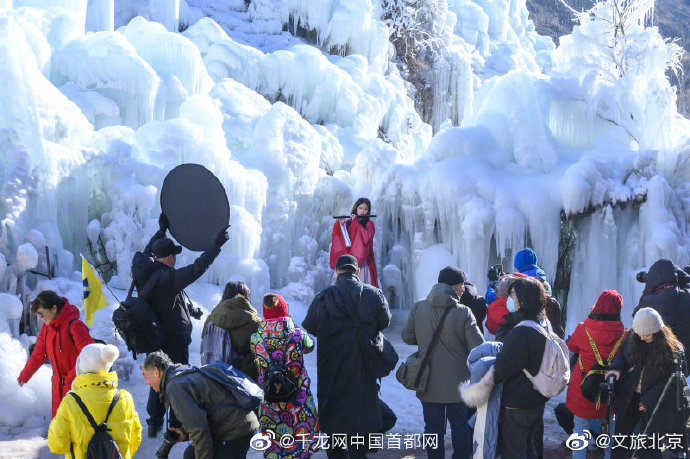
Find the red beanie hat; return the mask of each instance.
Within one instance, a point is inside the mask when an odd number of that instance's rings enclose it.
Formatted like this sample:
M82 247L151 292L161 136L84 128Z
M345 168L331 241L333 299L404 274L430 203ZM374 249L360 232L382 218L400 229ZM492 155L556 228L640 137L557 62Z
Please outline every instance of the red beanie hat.
M600 295L590 313L593 314L620 315L623 302L622 296L615 290L605 290Z
M263 311L264 319L274 319L284 317L288 315L288 305L284 298L280 295L273 293L269 293L264 295L263 302Z

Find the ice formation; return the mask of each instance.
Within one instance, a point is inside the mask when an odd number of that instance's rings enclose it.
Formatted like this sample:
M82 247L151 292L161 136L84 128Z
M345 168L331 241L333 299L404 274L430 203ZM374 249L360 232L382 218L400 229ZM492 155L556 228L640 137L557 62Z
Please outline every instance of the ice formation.
M550 282L568 293L568 333L604 288L616 288L625 296L624 319L627 325L642 288L633 275L662 256L682 265L690 262L687 218L690 204L690 123L675 112L675 91L665 75L679 51L635 15L626 26L627 38L611 43L610 4L602 1L558 47L535 32L523 0L442 0L434 29L440 44L437 59L426 73L431 90L430 117L419 115L405 71L399 68L379 0L331 0L318 2L261 0L223 2L222 8L206 0L127 1L99 0L0 0L0 58L4 64L0 89L0 296L0 307L0 353L20 357L1 361L0 408L20 402L32 407L25 416L0 417L0 425L30 425L49 391L17 391L15 381L29 340L8 317L44 288L52 288L80 304L79 254L83 254L111 276L108 285L121 289L129 287L131 258L157 229L160 187L167 172L181 162L198 162L214 172L226 189L231 207L231 239L201 281L219 285L237 279L250 283L255 301L272 288L305 303L333 278L327 262L333 215L346 213L359 195L372 198L377 234L374 244L384 292L396 308L408 308L415 299L425 296L439 269L448 264L460 265L482 292L488 266L501 261L509 271L514 252L527 245L534 247ZM577 238L567 254L573 265L568 278L556 278L564 231L572 231ZM113 305L97 313L93 335L113 340L109 318ZM24 313L21 330L36 333L36 320ZM31 383L44 390L48 383L45 370ZM191 263L198 254L184 250L177 263Z

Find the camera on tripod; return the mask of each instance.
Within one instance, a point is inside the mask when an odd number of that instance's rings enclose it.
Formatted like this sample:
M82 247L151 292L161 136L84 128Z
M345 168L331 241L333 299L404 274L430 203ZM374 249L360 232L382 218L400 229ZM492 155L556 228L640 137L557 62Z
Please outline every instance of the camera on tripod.
M162 459L167 459L171 450L174 445L178 440L180 435L176 431L167 430L164 435L164 439L163 443L155 453L156 457Z

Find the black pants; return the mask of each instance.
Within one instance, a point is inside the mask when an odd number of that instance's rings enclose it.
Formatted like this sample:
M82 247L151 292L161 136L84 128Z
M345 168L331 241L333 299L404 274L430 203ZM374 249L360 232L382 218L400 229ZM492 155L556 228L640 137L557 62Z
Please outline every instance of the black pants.
M543 423L544 405L538 408L528 409L509 409L502 406L499 441L501 456L506 459L523 458L537 458L543 454L543 441L539 436L543 434Z
M367 446L359 446L354 447L350 445L346 448L330 448L325 450L329 459L337 459L349 457L352 459L362 458L366 458ZM384 402L379 398L379 403L381 408L382 426L381 433L386 433L394 427L397 421L397 417L393 410ZM365 440L365 445L368 440L368 435L364 434Z
M158 426L162 426L164 420L165 408L164 404L160 400L159 393L155 391L151 388L149 394L146 409L149 417L146 421L148 425ZM169 356L173 363L185 364L189 364L189 353L187 345L181 346L169 345L166 343L162 350ZM170 425L174 427L181 427L171 408L170 413Z
M232 440L216 442L213 443L213 459L245 459L250 446L250 441L252 437L252 434ZM186 449L184 453L183 459L195 459L195 452L192 443Z

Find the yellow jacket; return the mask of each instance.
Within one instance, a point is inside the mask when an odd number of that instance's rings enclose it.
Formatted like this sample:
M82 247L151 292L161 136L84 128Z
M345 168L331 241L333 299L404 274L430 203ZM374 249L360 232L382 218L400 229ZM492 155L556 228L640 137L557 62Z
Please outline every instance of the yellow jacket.
M63 399L59 406L56 415L50 423L48 437L48 446L51 452L58 454L64 453L66 458L72 458L71 447L73 447L74 459L81 459L85 457L87 446L94 433L93 429L74 398L68 394ZM121 389L119 398L108 420L109 433L114 439L123 458L128 459L133 457L141 441L141 425L131 395L125 390ZM117 387L117 374L114 372L104 373L88 373L77 375L72 384L72 390L81 398L97 424L104 421L108 408L115 394Z

